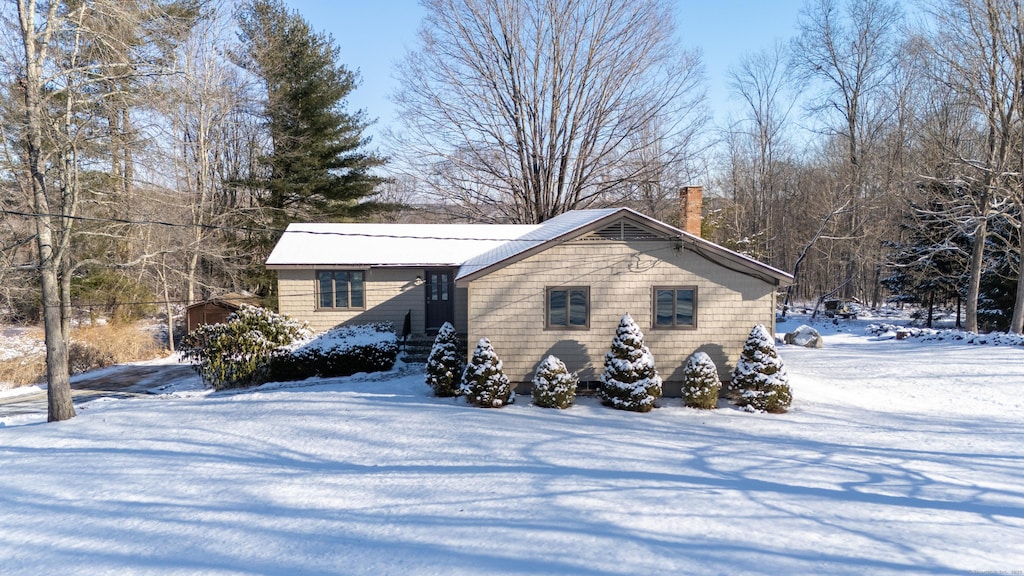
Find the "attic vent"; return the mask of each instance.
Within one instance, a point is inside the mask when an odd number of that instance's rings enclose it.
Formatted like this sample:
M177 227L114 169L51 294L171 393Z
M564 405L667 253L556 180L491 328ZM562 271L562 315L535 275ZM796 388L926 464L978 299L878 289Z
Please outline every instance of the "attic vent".
M621 220L596 231L586 239L590 240L655 240L659 237L649 230L633 224L625 220Z

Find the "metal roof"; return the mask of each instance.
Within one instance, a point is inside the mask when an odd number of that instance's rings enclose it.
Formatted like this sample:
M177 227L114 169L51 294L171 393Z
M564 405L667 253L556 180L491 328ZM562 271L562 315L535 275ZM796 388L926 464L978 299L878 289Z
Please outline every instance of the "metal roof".
M436 224L305 223L289 225L266 261L268 269L327 265L398 266L459 266L472 257L537 229L538 225Z
M727 261L741 266L743 272L785 285L792 283L792 275L627 208L609 208L570 211L538 225L485 224L290 224L266 262L268 268L275 269L317 266L401 266L418 267L443 266L460 267L456 280L473 279L520 258L544 249L551 243L568 240L622 218L627 218L682 241L684 246L721 264Z

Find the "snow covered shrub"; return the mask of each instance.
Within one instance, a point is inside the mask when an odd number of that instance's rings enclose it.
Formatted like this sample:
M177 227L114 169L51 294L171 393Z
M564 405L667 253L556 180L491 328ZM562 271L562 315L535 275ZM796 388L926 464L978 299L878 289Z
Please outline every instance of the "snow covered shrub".
M398 351L398 340L392 324L387 322L347 326L336 326L306 342L296 343L291 346L288 354L278 354L273 358L268 379L280 381L299 380L315 376L324 377L345 376L362 372L374 372L391 370L396 360Z
M554 355L549 355L540 365L533 380L533 402L536 406L548 408L567 408L572 404L579 381L577 375L568 371L564 363Z
M300 322L259 307L243 306L222 324L203 325L183 338L181 353L183 358L192 362L195 369L206 382L218 390L256 385L264 382L271 362L275 357L288 354L287 346L300 339L309 337L310 332L305 322Z
M469 402L481 407L500 407L508 404L513 397L512 387L502 368L502 363L492 347L488 339L484 338L479 340L471 359L464 371L462 381L462 394L466 395Z
M642 333L628 313L622 317L616 332L611 349L606 355L599 393L601 399L604 404L620 409L642 412L650 411L654 406L655 401L662 396L662 381L657 373L654 359L644 342Z
M449 322L445 322L439 330L434 342L426 364L426 384L432 388L436 396L441 397L457 396L460 391L460 379L463 369L462 355L460 353L455 329Z
M791 389L788 382L788 375L777 353L773 339L764 326L759 324L753 328L745 343L741 356L733 372L731 386L737 404L750 409L774 413L782 413L788 409L792 400Z
M682 396L684 405L692 408L709 409L716 409L721 384L716 366L708 354L698 351L689 356L683 370Z

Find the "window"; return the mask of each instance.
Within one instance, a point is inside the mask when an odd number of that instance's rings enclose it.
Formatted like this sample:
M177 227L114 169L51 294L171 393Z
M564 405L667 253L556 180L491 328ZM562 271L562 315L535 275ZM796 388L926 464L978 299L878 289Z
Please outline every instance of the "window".
M449 273L427 272L428 294L428 299L432 301L449 301Z
M318 289L318 308L364 308L364 271L319 271L317 275Z
M559 287L546 289L546 327L553 329L589 329L589 287Z
M696 328L697 294L697 287L654 287L654 328Z

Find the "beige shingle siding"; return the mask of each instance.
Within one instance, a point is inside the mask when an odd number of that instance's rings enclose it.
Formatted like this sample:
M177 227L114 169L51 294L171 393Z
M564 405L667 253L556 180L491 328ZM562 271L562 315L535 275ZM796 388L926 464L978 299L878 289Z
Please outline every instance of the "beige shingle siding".
M365 287L366 309L317 309L315 270L278 270L279 299L278 304L279 312L295 318L307 320L314 330L321 331L342 323L358 324L374 322L391 321L400 334L407 311L412 310L412 328L415 333L424 333L424 286L415 282L417 276L422 277L423 268L377 268L366 270Z
M685 357L698 349L707 352L717 364L721 377L728 378L751 328L759 322L773 329L774 313L774 285L718 265L693 252L674 248L670 241L577 241L560 245L496 271L471 283L469 299L469 348L481 337L489 337L511 380L524 383L532 379L536 366L548 353L560 357L571 370L579 370L582 380L597 380L621 315L629 312L644 332L663 379L679 382ZM590 330L545 330L545 288L554 286L590 286ZM653 329L653 286L698 286L698 329ZM665 387L669 395L678 395L678 385Z

